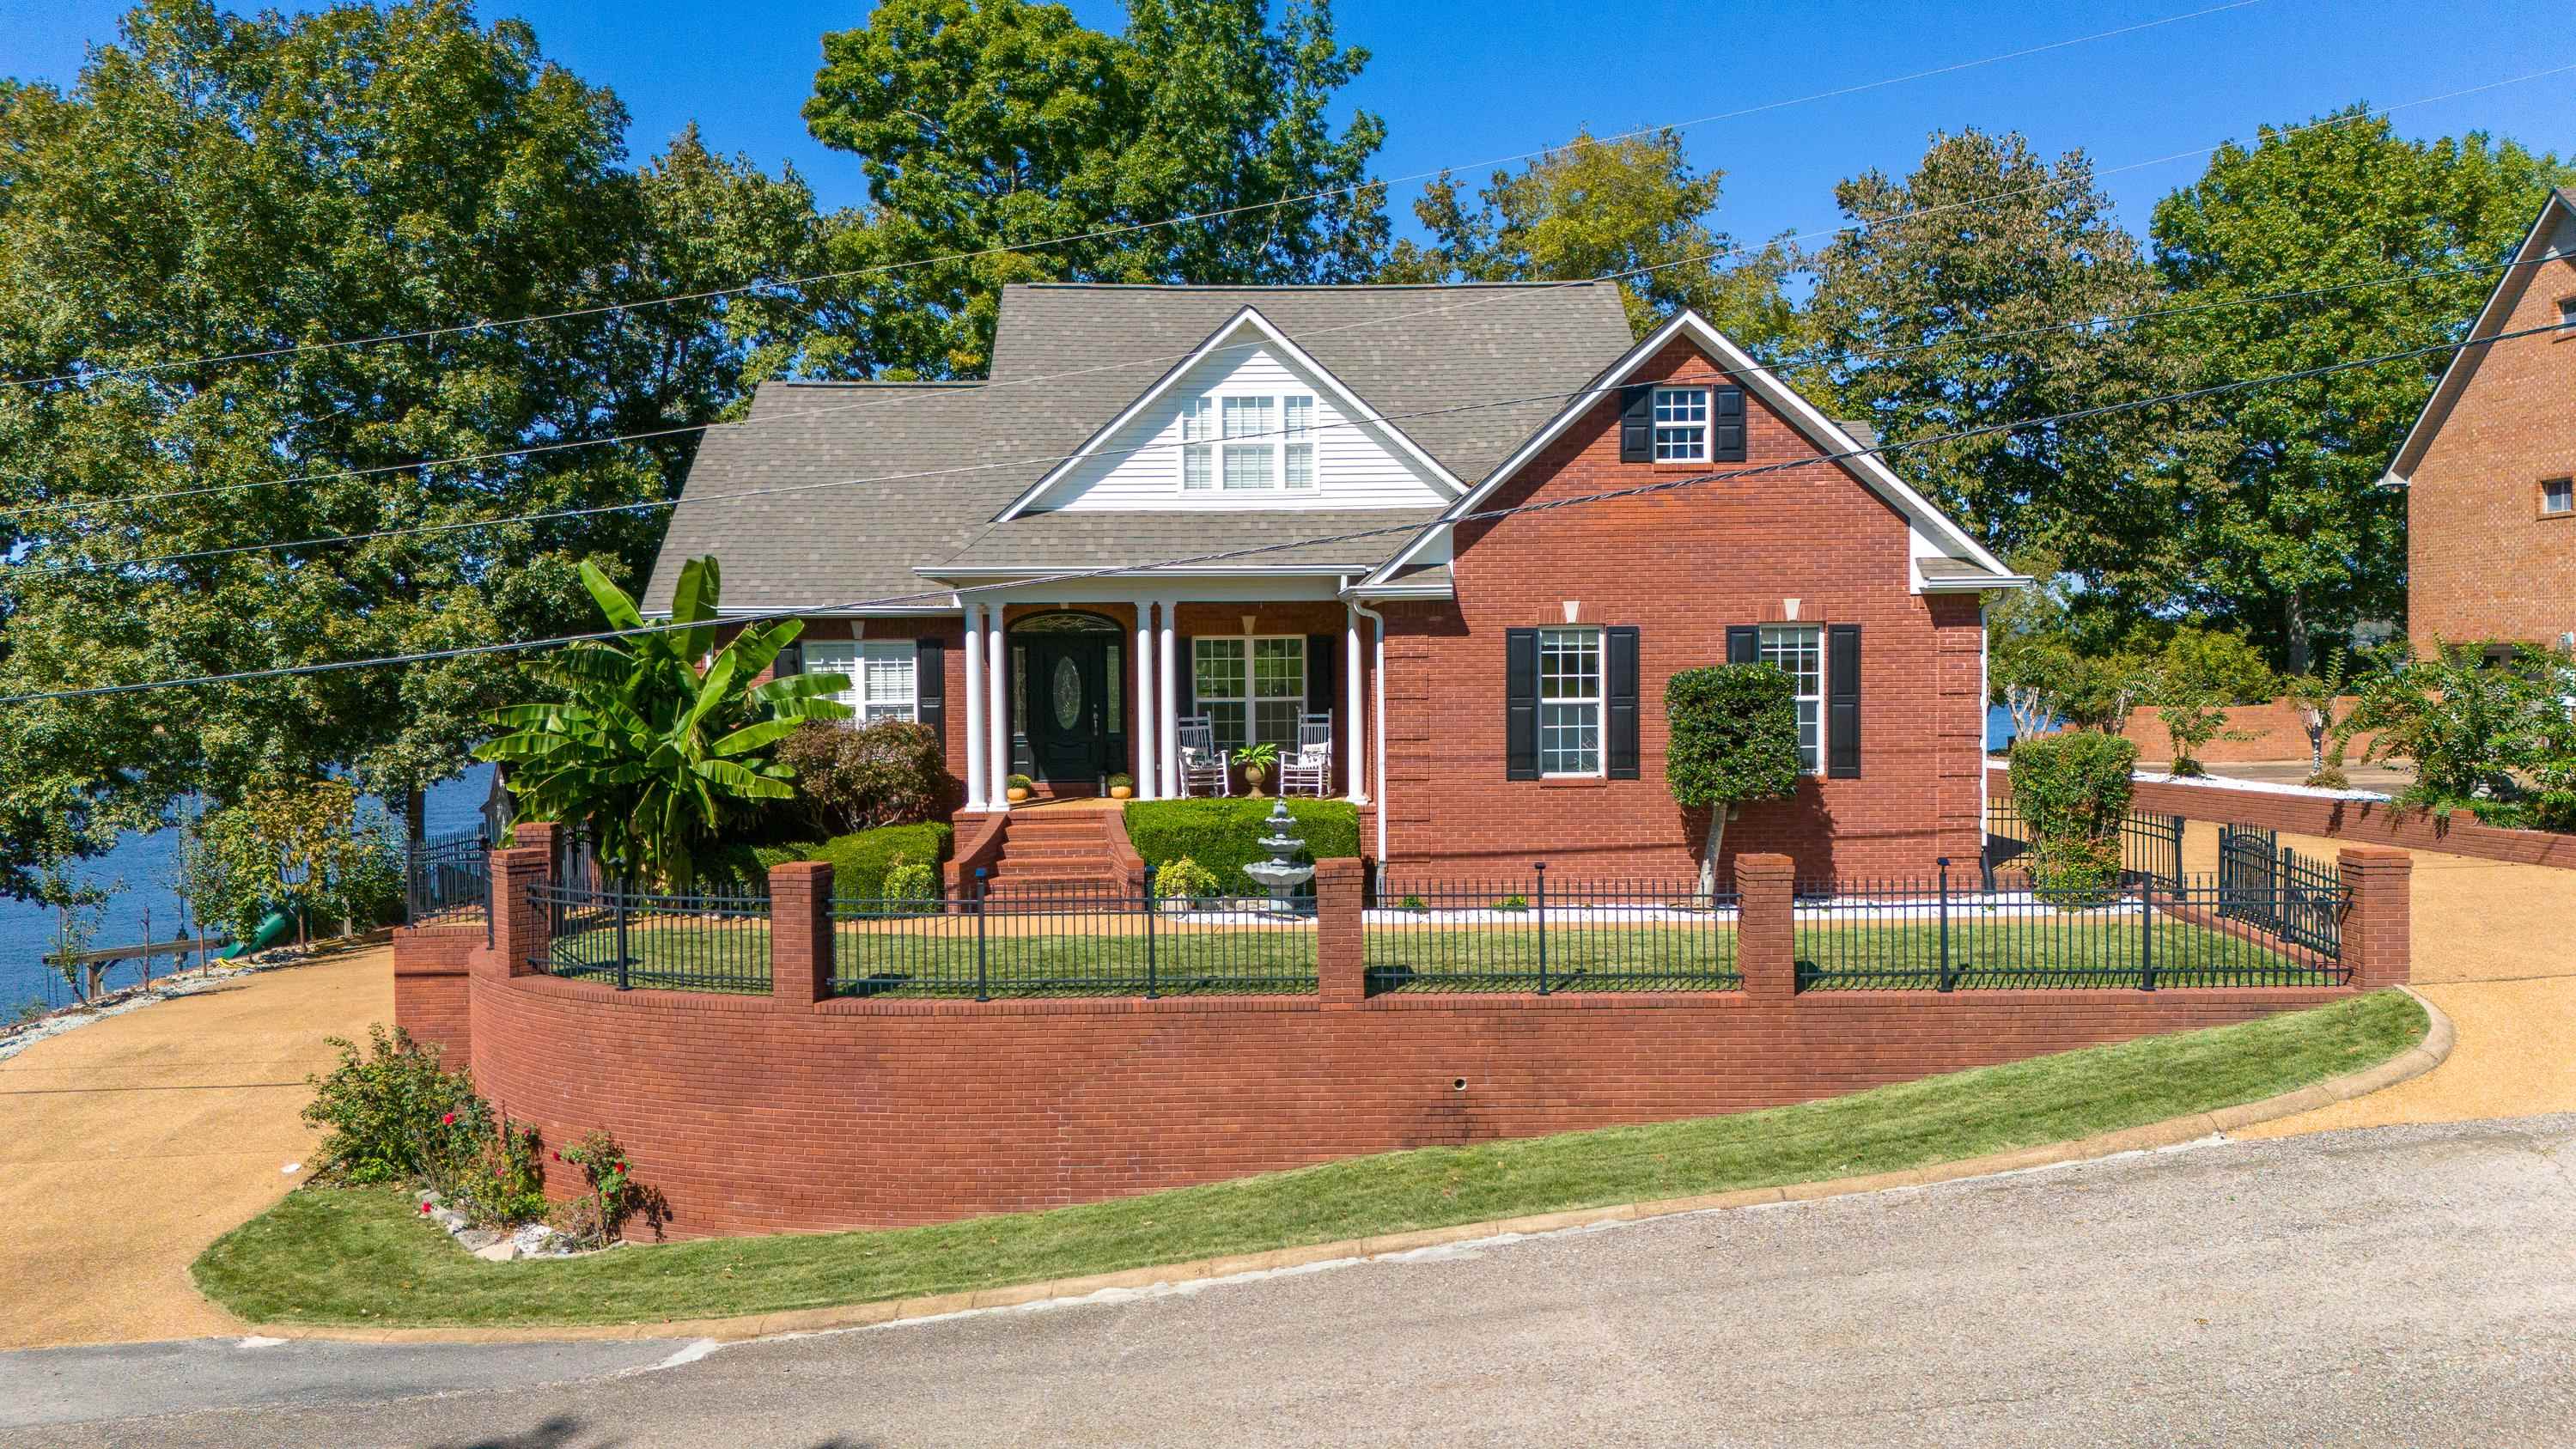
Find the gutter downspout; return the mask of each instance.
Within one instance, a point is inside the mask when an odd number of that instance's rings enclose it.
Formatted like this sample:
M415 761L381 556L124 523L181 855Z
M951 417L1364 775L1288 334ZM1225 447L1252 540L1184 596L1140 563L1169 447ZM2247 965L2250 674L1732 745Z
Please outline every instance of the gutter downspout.
M1383 897L1387 873L1388 806L1387 795L1386 718L1384 702L1384 651L1386 627L1384 617L1354 597L1350 601L1352 612L1373 622L1373 638L1371 706L1372 760L1376 776L1376 787L1370 795L1377 814L1375 838L1378 879L1374 884Z

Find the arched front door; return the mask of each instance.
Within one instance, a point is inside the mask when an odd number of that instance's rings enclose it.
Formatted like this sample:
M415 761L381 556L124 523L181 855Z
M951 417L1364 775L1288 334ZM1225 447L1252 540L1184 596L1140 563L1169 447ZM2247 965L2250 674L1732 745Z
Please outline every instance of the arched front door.
M1016 683L1014 690L1015 752L1027 773L1059 794L1098 789L1108 775L1126 769L1123 628L1104 616L1074 611L1060 611L1019 620L1010 628Z

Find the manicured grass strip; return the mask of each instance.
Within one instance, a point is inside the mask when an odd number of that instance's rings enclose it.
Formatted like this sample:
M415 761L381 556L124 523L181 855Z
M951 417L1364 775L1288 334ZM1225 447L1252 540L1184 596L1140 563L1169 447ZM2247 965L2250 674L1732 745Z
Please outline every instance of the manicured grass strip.
M2159 986L2328 986L2340 984L2336 972L2309 966L2244 936L2163 915L2154 918L2152 948L2146 939L2148 922L2139 915L2096 917L2067 913L2002 919L1964 914L1949 925L1949 951L1956 989L2104 986L2139 986L2151 961ZM1802 989L1934 989L1941 971L1941 928L1936 924L1877 925L1829 921L1798 922L1794 944Z
M997 1286L1545 1212L1889 1171L2083 1137L2271 1096L2381 1062L2421 1039L2428 1022L2413 1000L2393 990L2246 1024L2095 1048L1757 1113L1378 1156L1098 1204L892 1231L705 1241L628 1249L572 1260L491 1265L472 1260L393 1189L301 1190L212 1245L193 1267L199 1288L249 1322L361 1325L561 1325L738 1315Z

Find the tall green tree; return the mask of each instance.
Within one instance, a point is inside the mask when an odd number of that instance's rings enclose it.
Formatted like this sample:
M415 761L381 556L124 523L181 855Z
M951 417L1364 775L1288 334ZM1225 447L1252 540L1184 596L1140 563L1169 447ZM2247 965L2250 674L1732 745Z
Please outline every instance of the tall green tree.
M2183 560L2171 538L2172 488L2159 461L2172 449L2171 422L2128 413L2075 423L2042 423L2060 413L2165 391L2178 373L2127 324L2087 321L2128 315L2157 304L2160 283L2094 178L2091 159L2078 150L2048 162L2021 135L1973 130L1935 134L1917 168L1901 179L1873 170L1838 185L1835 199L1854 225L1815 255L1808 321L1818 338L1809 359L1849 410L1874 422L1883 439L1899 445L1978 428L2013 428L1965 440L1905 448L1891 461L1999 553L2045 552L2102 600L2132 600L2133 610L2161 602Z
M706 421L722 416L763 373L838 366L805 297L776 291L617 311L619 301L726 286L816 264L824 231L803 183L711 154L692 131L639 171L624 165L625 112L614 96L547 61L524 23L479 24L461 0L234 16L203 0L150 0L65 91L27 84L0 91L0 377L52 380L0 389L0 544L16 552L0 579L0 692L278 667L554 633L585 622L580 562L631 577L661 534L650 511L141 565L127 558L668 497L695 437L431 466L426 460ZM24 866L96 846L116 827L149 822L193 788L230 802L262 784L322 778L338 767L399 800L461 767L487 710L518 694L519 660L497 656L0 710L0 890L25 886ZM537 325L447 330L464 321L576 312ZM385 334L416 334L376 346L331 345ZM184 358L274 352L201 366Z
M1413 205L1430 242L1396 242L1382 277L1403 282L1571 280L1617 274L1633 331L1641 338L1683 307L1696 310L1760 357L1773 357L1797 330L1798 314L1782 292L1782 281L1796 258L1785 242L1745 248L1714 226L1724 173L1692 166L1674 130L1600 140L1585 133L1511 171L1495 171L1471 198L1457 178L1443 172Z
M2194 368L2192 382L2211 383L2299 370L2359 357L2434 345L2459 337L2498 276L2486 270L2362 288L2347 284L2415 271L2445 271L2502 260L2524 232L2548 188L2570 175L2555 157L2475 133L2458 139L2412 142L2359 105L2296 128L2264 127L2253 147L2223 146L2199 181L2167 197L2153 213L2156 260L2181 311L2154 324L2148 338L2159 353ZM2315 637L2370 618L2396 618L2403 610L2403 497L2374 487L2449 357L2440 353L2233 394L2210 406L2191 459L2200 497L2180 537L2194 560L2193 602L2274 642L2289 672L2307 670ZM2252 295L2332 287L2346 289L2274 301L2245 302Z
M1329 0L1290 0L1275 28L1264 0L1128 0L1128 26L1116 36L1084 26L1065 6L1013 0L885 0L860 27L829 33L805 118L817 140L859 156L871 204L832 231L833 266L856 273L840 291L853 367L889 377L978 376L988 367L1001 286L1018 280L1257 283L1360 281L1376 270L1387 236L1382 189L1366 177L1385 126L1363 109L1337 131L1327 111L1369 57L1336 41ZM1182 225L1151 225L1180 215L1202 218Z

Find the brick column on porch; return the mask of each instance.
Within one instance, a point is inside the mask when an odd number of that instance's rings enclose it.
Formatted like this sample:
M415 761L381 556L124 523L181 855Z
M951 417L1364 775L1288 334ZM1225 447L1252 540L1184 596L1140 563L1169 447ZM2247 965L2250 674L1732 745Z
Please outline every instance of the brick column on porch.
M543 958L549 948L551 923L548 914L530 901L532 890L553 881L553 863L548 845L524 845L493 852L490 858L490 914L492 941L489 971L500 976L532 975L531 961Z
M2404 850L2382 847L2346 847L2339 852L2340 876L2348 895L2340 928L2341 957L2354 987L2367 990L2403 984L2411 979L2411 855Z
M829 995L834 958L832 911L834 868L828 861L799 861L777 864L769 870L770 918L770 955L774 1002L783 1007L808 1008Z
M1317 955L1319 996L1326 1007L1355 1005L1366 999L1363 910L1365 874L1363 862L1355 857L1332 857L1317 860L1314 883L1317 912Z
M1749 854L1736 857L1734 868L1738 902L1737 955L1744 992L1757 1000L1786 1004L1796 993L1793 914L1794 862L1783 854Z

